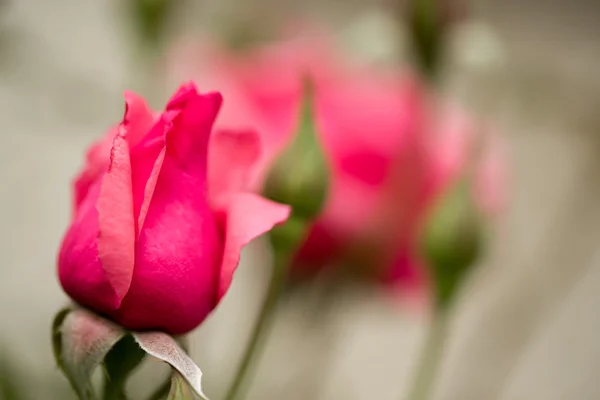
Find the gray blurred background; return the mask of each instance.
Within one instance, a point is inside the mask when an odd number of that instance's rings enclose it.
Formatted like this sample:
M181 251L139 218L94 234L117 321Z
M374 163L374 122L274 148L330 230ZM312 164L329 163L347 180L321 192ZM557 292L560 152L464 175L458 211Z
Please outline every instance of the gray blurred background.
M435 394L439 400L591 400L600 398L600 200L600 39L600 1L486 1L471 3L471 18L453 34L444 92L490 122L505 135L511 159L510 206L488 258L469 283L457 306L449 346ZM48 388L55 387L68 398L67 383L54 367L48 330L54 314L66 301L55 276L55 255L70 214L69 182L82 161L85 147L123 113L122 90L135 85L131 68L130 37L117 0L11 0L0 9L0 263L0 355L13 360L26 379L33 399L47 398ZM270 346L261 362L249 399L399 399L405 391L426 327L426 317L402 312L400 307L376 292L346 293L342 290L319 323L327 326L326 334L313 326L311 303L292 298L284 304ZM182 30L218 29L222 21L241 23L257 13L278 19L302 9L322 21L330 21L356 53L384 59L397 44L385 44L386 15L384 2L352 0L291 2L269 0L239 1L197 1L181 20ZM256 267L267 263L257 242L247 254L229 294L208 321L192 335L192 356L204 371L205 391L214 399L221 398L246 337L265 282L266 269ZM133 381L134 390L145 392L146 377L162 372L151 367Z

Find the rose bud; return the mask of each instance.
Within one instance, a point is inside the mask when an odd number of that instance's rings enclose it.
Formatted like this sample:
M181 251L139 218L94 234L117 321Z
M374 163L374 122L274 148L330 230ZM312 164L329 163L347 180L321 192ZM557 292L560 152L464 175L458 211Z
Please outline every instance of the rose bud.
M313 94L312 84L309 77L305 77L303 98L301 106L299 122L290 144L280 154L270 168L264 184L263 192L265 196L272 200L290 205L294 216L310 221L318 216L326 200L328 187L329 173L327 163L314 125L313 108Z
M88 150L86 164L74 183L75 210L58 255L58 275L64 290L76 302L133 330L157 329L173 334L183 334L197 327L218 303L229 287L240 258L241 248L288 217L289 207L271 202L246 190L249 168L260 155L259 137L252 131L218 131L211 136L212 126L223 100L219 93L199 94L193 83L182 86L171 99L163 112L154 114L142 99L133 93L126 93L125 119Z

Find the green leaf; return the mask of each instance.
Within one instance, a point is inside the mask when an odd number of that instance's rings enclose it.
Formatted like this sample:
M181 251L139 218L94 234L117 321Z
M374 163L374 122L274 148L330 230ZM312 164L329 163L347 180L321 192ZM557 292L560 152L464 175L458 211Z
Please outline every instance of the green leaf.
M171 388L167 400L192 400L197 398L194 392L182 376L178 372L174 371L172 375L171 382Z
M167 363L181 376L192 391L203 399L208 400L202 391L201 382L202 373L200 369L179 345L175 339L167 334L160 332L144 332L142 333L133 333L134 337L142 349L152 356L162 361ZM173 385L179 385L179 383L172 384L171 392L179 390L173 389ZM173 397L178 399L180 397Z
M55 355L58 365L66 376L77 394L81 400L97 400L90 377L111 349L124 335L125 331L117 325L86 310L80 309L65 309L58 313L54 320L52 336Z

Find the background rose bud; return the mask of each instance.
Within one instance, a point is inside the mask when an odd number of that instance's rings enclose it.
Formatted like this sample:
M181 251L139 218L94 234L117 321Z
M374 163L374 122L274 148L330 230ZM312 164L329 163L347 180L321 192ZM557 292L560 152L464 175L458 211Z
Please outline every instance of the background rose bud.
M142 99L131 93L126 93L126 110L123 122L109 131L105 138L92 146L88 152L86 165L75 182L75 209L73 218L63 241L58 260L58 273L63 288L76 302L112 318L129 329L159 329L175 334L182 334L196 327L216 305L228 288L239 260L241 247L287 218L289 209L245 191L248 169L260 154L259 138L253 131L221 131L211 136L211 129L221 104L221 97L218 93L199 94L193 84L186 84L178 90L162 113L153 114Z
M294 216L299 217L309 222L319 215L326 200L329 180L329 171L319 138L315 129L313 113L313 95L312 84L309 77L305 77L304 91L298 126L291 141L281 153L270 168L263 187L263 192L266 197L275 201L291 205Z
M422 236L422 247L423 255L432 274L435 288L437 305L441 307L449 304L458 286L468 272L475 264L483 249L485 232L482 219L479 214L477 205L473 203L470 183L465 179L460 179L448 193L435 204L431 208L430 214L425 223Z
M181 0L124 0L120 5L126 8L131 17L132 21L141 44L144 46L159 47L162 43L168 30L168 24L174 13L177 7L181 5Z
M465 17L467 10L467 3L462 0L407 0L398 2L398 9L399 19L407 25L410 42L413 50L412 54L417 68L429 79L435 79L443 66L443 61L447 38L452 28Z
M429 207L445 192L458 177L475 132L472 122L456 109L441 103L412 75L349 64L341 60L328 39L318 36L314 38L301 38L268 45L238 54L206 45L195 49L186 47L171 70L177 75L198 77L209 87L222 87L229 100L220 123L227 127L256 126L264 137L265 151L255 176L255 188L259 189L274 161L289 142L298 124L298 112L303 96L302 78L309 72L314 86L314 125L332 170L327 201L297 257L298 264L312 270L326 265L343 264L384 282L398 284L404 289L420 288L427 278L418 239ZM486 211L497 209L503 195L502 162L496 143L493 139L482 153L481 167L476 172L475 203Z

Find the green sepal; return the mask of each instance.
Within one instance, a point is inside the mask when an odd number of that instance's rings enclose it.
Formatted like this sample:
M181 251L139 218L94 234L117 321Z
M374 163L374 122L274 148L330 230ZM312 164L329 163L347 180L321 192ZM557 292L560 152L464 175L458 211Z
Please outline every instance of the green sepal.
M123 400L127 399L125 386L128 378L143 360L146 354L136 342L131 334L127 334L109 351L104 360L105 382L103 396L103 400Z
M68 308L60 311L55 317L52 327L52 338L54 354L58 365L69 381L74 390L81 400L98 400L92 382L92 375L96 369L104 360L106 356L113 347L126 333L121 327L84 309L72 309Z

